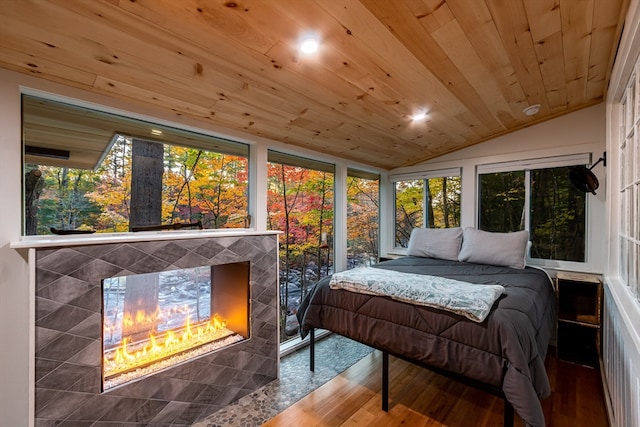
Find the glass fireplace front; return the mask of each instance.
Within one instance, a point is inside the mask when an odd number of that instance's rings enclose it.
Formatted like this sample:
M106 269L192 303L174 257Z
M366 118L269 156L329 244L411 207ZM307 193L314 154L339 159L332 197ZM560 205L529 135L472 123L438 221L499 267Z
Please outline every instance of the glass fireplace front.
M103 391L168 368L185 361L249 338L250 325L249 306L249 262L243 262L106 278L102 280L103 300Z

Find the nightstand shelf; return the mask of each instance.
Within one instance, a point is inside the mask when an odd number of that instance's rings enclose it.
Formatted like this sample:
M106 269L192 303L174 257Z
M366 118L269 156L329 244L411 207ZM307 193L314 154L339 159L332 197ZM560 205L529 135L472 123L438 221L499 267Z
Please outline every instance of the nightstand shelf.
M567 272L558 272L556 279L557 306L558 310L557 329L557 354L559 359L582 365L594 367L598 365L600 349L601 310L602 302L602 283L599 275L591 274Z

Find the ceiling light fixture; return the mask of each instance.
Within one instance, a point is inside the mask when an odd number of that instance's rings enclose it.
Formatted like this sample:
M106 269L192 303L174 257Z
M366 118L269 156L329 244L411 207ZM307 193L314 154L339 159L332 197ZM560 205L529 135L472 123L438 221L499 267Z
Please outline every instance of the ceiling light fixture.
M305 54L311 54L317 52L318 48L319 48L319 44L317 39L313 37L307 37L301 42L300 47L301 52Z
M424 120L427 116L426 112L422 111L414 114L411 116L411 120L415 122L415 121L419 121Z
M163 132L160 130L156 129L152 129L151 132L152 135L156 135L157 136L162 135Z
M534 104L523 109L523 113L528 116L532 116L536 114L540 111L541 105L539 104Z

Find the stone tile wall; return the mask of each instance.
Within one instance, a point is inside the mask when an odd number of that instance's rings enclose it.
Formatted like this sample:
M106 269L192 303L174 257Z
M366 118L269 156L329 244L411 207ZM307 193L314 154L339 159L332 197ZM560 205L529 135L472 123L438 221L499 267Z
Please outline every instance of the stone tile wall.
M72 427L89 426L189 426L277 378L278 368L277 235L254 236L216 237L37 249L35 312L35 427L56 426ZM102 321L101 279L110 277L244 261L250 261L251 322L251 338L241 342L101 394L101 369L102 352L101 333Z

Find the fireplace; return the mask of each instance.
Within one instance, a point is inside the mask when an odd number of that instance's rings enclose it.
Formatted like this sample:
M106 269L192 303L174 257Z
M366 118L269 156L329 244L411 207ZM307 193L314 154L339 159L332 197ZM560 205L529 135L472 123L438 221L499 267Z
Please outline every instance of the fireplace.
M110 277L102 280L102 312L103 336L102 390L105 391L117 386L146 376L207 353L218 350L248 338L250 329L249 302L249 261L209 266L203 266L158 272Z
M278 315L278 234L274 232L222 232L155 233L118 236L116 240L102 237L53 239L23 243L34 266L32 280L34 291L34 338L33 423L35 427L55 425L156 425L189 426L277 378L279 358ZM223 337L209 339L160 358L166 365L153 366L155 362L145 361L116 373L105 371L105 359L111 359L125 338L127 355L142 349L153 340L167 342L169 334L198 334L197 329L216 322L224 328ZM137 315L141 319L138 325L130 323ZM131 379L129 374L138 370L142 372Z

